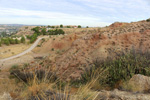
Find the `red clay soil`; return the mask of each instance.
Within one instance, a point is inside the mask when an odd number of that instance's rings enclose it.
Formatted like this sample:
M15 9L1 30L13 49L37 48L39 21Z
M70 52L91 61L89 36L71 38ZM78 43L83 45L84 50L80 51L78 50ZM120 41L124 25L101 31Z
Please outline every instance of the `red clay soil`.
M56 62L54 62L55 69L57 70L57 75L67 80L74 79L79 79L81 78L81 74L85 71L85 69L89 68L93 65L93 61L98 58L100 59L104 59L108 56L110 55L110 50L114 49L115 51L128 50L129 50L134 47L135 48L140 48L144 50L149 50L150 46L150 23L145 21L140 22L128 23L123 24L119 23L115 23L115 25L112 25L106 28L100 29L102 30L97 30L90 34L87 33L87 34L74 41L69 49L57 58ZM59 44L55 46L61 47L59 45Z

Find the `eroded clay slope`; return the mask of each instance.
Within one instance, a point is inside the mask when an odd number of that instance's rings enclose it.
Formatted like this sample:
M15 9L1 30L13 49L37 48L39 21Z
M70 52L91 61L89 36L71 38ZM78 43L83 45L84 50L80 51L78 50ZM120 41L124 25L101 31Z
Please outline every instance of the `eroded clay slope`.
M85 70L86 69L92 66L94 60L99 59L103 59L110 55L113 49L114 50L116 51L127 50L125 51L129 50L134 47L135 48L140 48L144 50L149 49L150 47L150 23L145 21L140 21L142 22L126 23L122 24L118 23L114 23L120 25L112 25L108 27L100 29L98 29L89 33L73 42L70 48L63 54L56 58L57 59L54 65L55 66L57 71L57 75L61 76L63 78L68 79L66 80L73 79L80 79L81 75Z

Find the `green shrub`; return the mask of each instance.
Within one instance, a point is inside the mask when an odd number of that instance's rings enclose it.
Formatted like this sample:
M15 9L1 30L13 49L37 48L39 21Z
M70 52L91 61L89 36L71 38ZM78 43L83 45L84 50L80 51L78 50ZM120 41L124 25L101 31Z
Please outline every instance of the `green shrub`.
M63 28L63 25L61 23L60 28Z
M50 36L51 35L60 35L60 34L64 35L66 33L61 29L56 29L54 30L48 30Z
M39 34L40 32L40 27L36 26L38 27L36 27L30 30L34 31L34 32Z
M67 28L71 28L71 26L67 26Z
M41 47L41 45L37 45L37 47Z
M81 28L81 25L78 25L78 28Z
M150 22L150 18L145 21Z
M25 39L23 35L21 38L21 43L25 43Z
M15 39L15 43L18 44L21 42L17 39Z
M85 84L90 81L94 78L99 77L98 80L100 85L105 86L112 88L115 88L116 84L121 81L128 81L132 76L136 74L140 74L148 76L150 76L150 52L144 52L132 50L133 51L127 52L129 53L124 53L116 54L116 57L112 58L109 58L103 61L102 60L98 60L94 61L94 67L91 67L91 69L87 69L83 75L82 76L81 80L78 80L77 83L80 84ZM75 83L74 81L73 83ZM104 74L101 74L102 73Z
M9 72L13 72L11 71L19 68L19 66L17 65L13 65L9 70Z
M51 51L54 51L54 48L52 48Z
M0 42L0 48L2 45L1 40Z
M43 35L46 35L47 31L46 33L46 28L43 28L41 31Z
M6 46L10 45L10 43L8 39L5 39L4 42L4 44L8 45Z

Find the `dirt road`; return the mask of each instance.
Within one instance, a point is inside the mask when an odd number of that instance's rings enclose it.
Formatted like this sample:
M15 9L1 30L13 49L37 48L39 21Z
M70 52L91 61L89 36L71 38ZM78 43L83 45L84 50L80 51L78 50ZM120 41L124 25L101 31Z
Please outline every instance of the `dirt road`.
M22 56L31 51L37 46L41 39L46 38L48 38L48 36L43 36L45 37L39 37L33 44L30 48L19 54L3 59L0 59L0 62L3 62L9 60L14 59L18 57Z

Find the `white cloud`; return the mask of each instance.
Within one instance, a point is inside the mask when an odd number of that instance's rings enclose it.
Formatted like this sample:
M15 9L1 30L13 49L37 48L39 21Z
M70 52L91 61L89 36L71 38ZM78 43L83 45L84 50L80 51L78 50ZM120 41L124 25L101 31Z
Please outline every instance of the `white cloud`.
M99 20L96 18L88 17L80 15L76 16L75 15L67 14L59 12L54 12L44 11L40 11L26 10L15 9L9 8L0 8L0 15L3 16L22 16L33 17L31 16L43 18L54 19L74 19L78 20L79 19L84 20L82 19L87 20Z
M99 22L104 25L107 24L117 21L121 21L125 22L136 21L148 18L150 14L149 10L150 8L149 3L148 5L149 0L52 0L23 0L0 0L0 23L3 22L2 19L4 19L4 17L6 22L8 20L7 19L11 21L9 22L15 22L11 19L13 19L19 22L23 22L19 19L24 19L25 21L24 23L30 22L35 23L41 22L41 24L45 23L52 22L52 24L60 24L58 23L73 24L92 25L92 27L95 23L95 27L96 26L100 24ZM106 22L107 23L104 23L102 22Z
M13 21L15 21L19 24L47 24L45 25L52 24L54 25L59 24L74 25L78 25L78 24L86 26L86 25L91 26L104 26L110 24L108 23L95 23L100 21L99 20L99 19L92 17L91 17L80 15L77 16L69 14L57 12L40 11L26 10L24 10L8 8L0 8L0 15L1 17L0 22L7 23L7 22L14 23L16 23ZM9 16L17 16L16 18L12 18ZM3 16L5 17L2 17Z
M106 19L106 18L111 17L113 17L109 20L115 21L116 18L118 22L119 21L124 21L128 22L132 21L136 21L147 18L148 15L150 15L149 8L150 10L150 7L148 3L150 1L146 0L76 0L79 2L84 4L85 5L86 5L92 9L94 15L94 13L99 16L104 20L106 21L110 19ZM101 17L104 16L103 18Z

